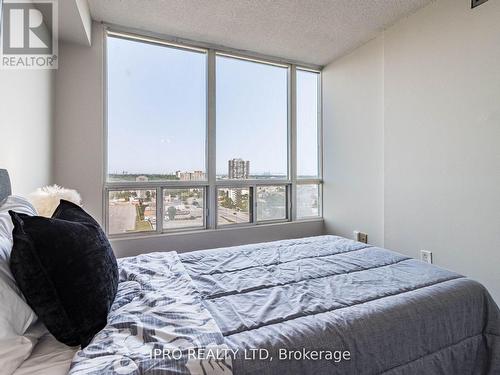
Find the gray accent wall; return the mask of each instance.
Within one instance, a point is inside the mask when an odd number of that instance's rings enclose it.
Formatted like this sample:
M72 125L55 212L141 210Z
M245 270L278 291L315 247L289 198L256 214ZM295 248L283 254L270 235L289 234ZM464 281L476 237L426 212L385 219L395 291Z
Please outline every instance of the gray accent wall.
M325 185L325 219L328 232L348 235L356 229L368 232L370 241L418 258L421 249L432 250L436 264L469 276L483 283L500 304L500 67L500 1L489 1L471 11L470 0L438 0L386 30L381 36L345 57L330 64L324 71ZM376 204L376 200L384 203L382 209Z

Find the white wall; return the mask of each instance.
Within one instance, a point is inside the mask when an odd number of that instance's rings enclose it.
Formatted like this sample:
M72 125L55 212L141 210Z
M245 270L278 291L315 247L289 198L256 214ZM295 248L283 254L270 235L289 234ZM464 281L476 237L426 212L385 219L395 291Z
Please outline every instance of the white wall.
M383 242L383 178L383 37L372 41L362 48L326 67L322 72L323 88L324 159L324 213L326 230L353 239L353 230L359 230L369 234L369 242L381 246Z
M500 1L490 1L472 11L468 0L439 0L387 31L385 37L385 232L385 242L388 247L399 249L412 256L417 256L420 248L433 251L436 263L483 281L500 302Z
M350 206L359 216L360 223L370 220L378 221L384 227L384 246L417 257L420 249L432 250L436 264L460 272L484 283L496 299L500 301L500 82L500 1L490 1L471 11L469 0L438 0L385 31L383 48L384 58L384 83L383 98L374 99L384 107L384 125L382 130L376 119L365 122L364 129L384 151L383 163L374 168L384 170L384 182L374 181L384 188L383 213L364 210L357 197L338 190L337 202L342 202L341 207ZM380 76L364 78L365 70L356 57L366 55L365 67L380 54L371 42L348 57L332 63L326 70L331 76L325 80L325 92L340 90L334 95L350 94L361 86L370 87ZM368 111L366 117L377 113L369 105L373 98L361 97L356 107L348 103L332 104L333 94L325 97L325 126L329 136L338 135L338 140L325 139L335 145L353 141L349 129L359 127L357 111ZM353 156L360 151L353 147L352 153L329 153L324 165L351 166L353 158L361 164L373 162L370 153ZM335 204L328 201L324 208L332 222L352 222L353 213L346 213ZM348 186L359 186L359 176L332 170L327 173L347 178L342 183ZM344 87L335 86L339 67L342 73L351 68L352 80L343 81ZM341 227L342 233L363 226L353 222L348 228ZM332 109L340 113L332 116ZM337 231L334 224L329 230ZM332 160L336 155L340 160Z
M13 193L25 196L36 188L52 183L52 136L54 93L54 72L50 70L0 70L0 168L7 168L11 176Z
M103 106L102 85L103 73L102 52L102 27L97 24L92 33L93 42L91 47L65 42L59 45L59 67L56 78L56 115L54 145L54 179L56 183L69 188L77 189L82 196L85 209L101 223L102 220L103 154L103 136L104 132L102 124L103 118L102 110Z
M116 254L120 257L131 256L143 253L157 251L174 251L182 252L230 246L271 241L290 238L298 238L323 234L323 223L320 221L312 221L308 222L292 222L284 224L274 224L215 230L200 231L195 233L182 233L163 235L156 237L152 236L144 238L137 237L132 239L110 240Z
M87 47L69 43L62 43L59 49L60 59L56 82L56 112L54 177L56 183L79 190L83 198L84 207L102 224L103 204L104 130L103 111L103 27L99 24L93 23L92 38L92 47ZM172 250L183 251L234 245L238 244L291 238L323 234L323 221L301 223L292 223L276 226L264 226L224 230L219 232L209 231L193 234L177 234L148 237L136 237L132 239L112 240L112 246L118 256L134 255L142 252Z

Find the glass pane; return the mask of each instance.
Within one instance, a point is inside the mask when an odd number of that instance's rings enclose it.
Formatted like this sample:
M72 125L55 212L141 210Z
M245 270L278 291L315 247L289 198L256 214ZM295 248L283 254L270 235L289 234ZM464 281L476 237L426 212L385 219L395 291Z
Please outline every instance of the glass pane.
M287 125L288 117L287 76L288 72L287 68L280 67L217 55L216 62L216 81L217 98L216 102L217 140L216 148L217 152L217 179L239 179L256 178L260 179L281 178L287 178Z
M250 189L246 188L218 188L218 211L217 224L220 225L247 223L251 222L251 208Z
M287 201L286 186L259 186L257 189L257 220L259 221L287 219L286 203Z
M297 178L305 178L318 177L318 109L319 111L318 97L319 73L297 70L297 80L296 78L297 94L296 102L297 108Z
M108 181L195 180L205 180L206 102L206 54L113 37L107 37L107 65L108 167Z
M297 185L297 217L300 218L315 217L319 216L319 185L313 184L309 184L305 185Z
M164 214L163 229L166 230L189 228L204 228L204 188L191 188L189 189L166 189L163 191L164 201Z
M126 233L156 231L156 190L142 190L112 191L109 192L109 223L108 230L109 234L122 234Z

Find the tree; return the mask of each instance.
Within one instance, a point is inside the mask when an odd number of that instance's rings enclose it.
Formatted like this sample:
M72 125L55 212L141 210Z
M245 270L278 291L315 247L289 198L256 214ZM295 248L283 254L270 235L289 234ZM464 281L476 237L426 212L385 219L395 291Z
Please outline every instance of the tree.
M146 207L141 204L139 204L136 209L137 209L138 218L141 222L142 221L144 220L144 216L145 210Z
M222 200L221 203L221 207L223 207L231 209L235 208L236 206L233 201L229 196L225 195Z
M174 206L169 206L167 210L167 213L169 220L173 221L175 218L177 210L176 209Z

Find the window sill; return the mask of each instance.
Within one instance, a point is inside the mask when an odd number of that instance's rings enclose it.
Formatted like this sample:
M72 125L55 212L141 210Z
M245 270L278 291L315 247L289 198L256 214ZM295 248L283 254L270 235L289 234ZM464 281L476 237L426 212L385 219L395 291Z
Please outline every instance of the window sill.
M323 217L319 217L317 218L306 218L298 220L282 222L264 223L252 225L243 225L231 226L214 229L208 229L190 230L170 232L158 233L155 232L151 233L146 232L142 233L137 233L117 235L108 235L109 240L115 242L142 239L160 238L165 237L165 238L183 236L198 235L214 233L222 233L241 230L258 230L259 228L280 227L298 225L296 224L317 223L325 222Z

